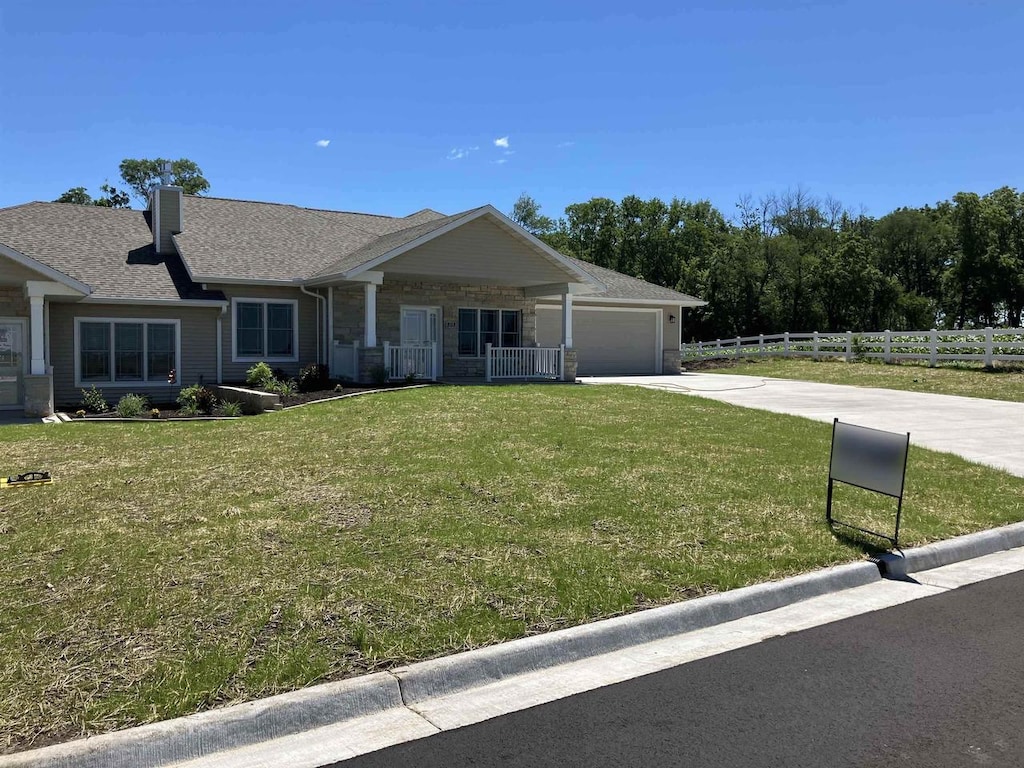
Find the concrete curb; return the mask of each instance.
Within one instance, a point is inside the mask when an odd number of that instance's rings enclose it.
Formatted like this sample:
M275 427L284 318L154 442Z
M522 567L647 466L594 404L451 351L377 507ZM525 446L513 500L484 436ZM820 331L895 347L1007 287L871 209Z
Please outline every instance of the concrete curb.
M883 556L880 561L886 575L897 578L915 572L933 569L954 563L1024 546L1024 522L1022 522L938 542L904 552L902 557L895 555Z
M880 581L880 567L893 577L1024 546L1024 522L906 551L903 557L890 557L879 563L862 561L670 605L418 663L397 670L317 686L256 701L35 750L0 757L0 768L158 768L404 707L414 712L418 703L463 692L509 678L554 667L762 613L823 595Z
M553 632L520 639L459 654L418 663L393 671L401 684L403 700L408 705L478 687L503 679L568 663L768 611L830 592L863 585L880 580L879 568L871 562L860 562L830 568L780 581L761 584Z
M216 709L193 715L1 757L0 766L16 768L154 768L200 757L376 713L403 705L397 680L388 673L376 673L361 677L317 686L252 702Z

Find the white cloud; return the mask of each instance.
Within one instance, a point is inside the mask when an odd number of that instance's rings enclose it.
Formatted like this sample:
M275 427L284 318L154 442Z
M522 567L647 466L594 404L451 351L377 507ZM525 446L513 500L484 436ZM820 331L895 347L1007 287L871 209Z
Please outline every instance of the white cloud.
M505 156L494 161L497 164L504 164L509 160Z
M563 148L575 146L575 142L570 140L571 141L565 141L561 142L556 145L559 148Z
M494 140L494 146L506 149L510 148L509 147L509 136L504 136Z
M446 159L451 160L458 160L467 157L472 150L471 148L452 148L446 156Z
M321 139L315 142L316 147L324 148L328 147L330 143L330 139Z

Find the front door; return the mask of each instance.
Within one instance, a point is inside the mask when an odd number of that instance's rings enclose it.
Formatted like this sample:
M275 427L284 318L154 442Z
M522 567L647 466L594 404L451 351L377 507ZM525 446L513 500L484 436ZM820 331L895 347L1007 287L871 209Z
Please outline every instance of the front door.
M27 371L27 359L25 353L26 324L24 319L14 318L0 318L0 409L16 409L24 406L24 376Z
M417 365L417 376L433 379L441 375L440 323L441 311L439 307L401 307L401 348L432 348L432 356L426 360L427 365Z

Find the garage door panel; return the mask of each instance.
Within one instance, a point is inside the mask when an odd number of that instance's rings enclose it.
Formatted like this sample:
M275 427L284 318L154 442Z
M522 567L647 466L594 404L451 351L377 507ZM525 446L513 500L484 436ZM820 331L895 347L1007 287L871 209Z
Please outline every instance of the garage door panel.
M578 375L633 374L651 374L657 372L660 353L657 344L659 313L649 311L596 310L576 308L573 312L573 347L577 350ZM541 346L557 346L561 339L561 310L538 307L537 338Z

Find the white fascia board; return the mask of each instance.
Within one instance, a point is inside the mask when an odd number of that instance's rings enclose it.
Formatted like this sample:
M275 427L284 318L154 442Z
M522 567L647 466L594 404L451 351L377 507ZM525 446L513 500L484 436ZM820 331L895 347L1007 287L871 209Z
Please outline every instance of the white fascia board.
M691 301L660 299L626 298L609 298L597 296L582 295L578 295L574 298L577 304L587 302L605 304L625 304L671 306L678 307L696 307L705 306L707 302L699 300ZM560 306L560 304L555 304L551 306Z
M364 284L368 283L378 285L382 285L384 275L383 271L373 270L362 272L351 277L345 277L343 272L330 276L325 276L319 277L305 281L303 285L307 287L318 287L328 285L338 285L343 283L360 284Z
M45 281L27 280L24 285L25 294L29 297L67 296L81 298L83 293L62 283L51 281Z
M200 276L192 276L192 281L198 284L250 285L301 287L305 282L299 278L291 279L274 279L242 278L222 276L198 275Z
M556 283L552 284L541 285L524 288L526 297L549 298L560 297L567 294L575 295L579 295L587 291L593 291L593 286L582 283Z
M203 307L218 309L222 309L228 306L228 302L222 300L176 299L142 298L90 296L83 299L78 303L97 304L123 304L152 306Z
M0 243L0 254L25 267L66 286L84 295L89 295L92 291L91 287L45 264L25 255L10 247Z

